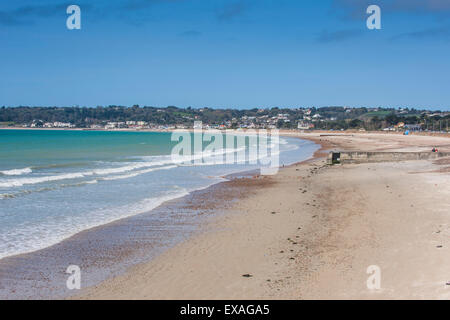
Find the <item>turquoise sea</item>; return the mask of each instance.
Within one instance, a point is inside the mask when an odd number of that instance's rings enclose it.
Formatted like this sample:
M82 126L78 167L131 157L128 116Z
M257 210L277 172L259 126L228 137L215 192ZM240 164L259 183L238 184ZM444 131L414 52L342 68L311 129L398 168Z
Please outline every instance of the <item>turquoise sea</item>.
M261 164L242 161L230 164L216 164L203 160L190 163L174 161L170 154L178 142L171 140L171 133L50 130L0 130L0 258L34 251L51 246L81 231L127 217L150 211L166 201L184 196L195 190L202 189L224 180L225 175L259 168ZM280 165L285 165L310 158L318 146L311 142L298 139L282 137L277 144ZM205 158L216 158L235 152L224 145L223 149L217 148ZM251 148L251 142L246 142L246 148ZM205 148L209 143L202 143Z

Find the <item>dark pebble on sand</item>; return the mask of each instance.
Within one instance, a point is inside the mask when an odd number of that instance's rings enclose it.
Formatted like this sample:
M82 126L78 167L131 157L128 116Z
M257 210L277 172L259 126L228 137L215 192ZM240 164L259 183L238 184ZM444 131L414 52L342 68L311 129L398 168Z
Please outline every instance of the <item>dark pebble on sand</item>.
M250 274L243 274L242 277L247 277L248 278L254 276Z

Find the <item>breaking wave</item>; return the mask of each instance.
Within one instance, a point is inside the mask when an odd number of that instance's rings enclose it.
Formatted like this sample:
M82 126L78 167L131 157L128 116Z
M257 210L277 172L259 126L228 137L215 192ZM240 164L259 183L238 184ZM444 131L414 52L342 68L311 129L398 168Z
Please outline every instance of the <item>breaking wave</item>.
M15 175L19 175L28 174L32 172L32 169L30 168L25 168L21 169L15 169L0 171L1 174L4 175L12 176Z

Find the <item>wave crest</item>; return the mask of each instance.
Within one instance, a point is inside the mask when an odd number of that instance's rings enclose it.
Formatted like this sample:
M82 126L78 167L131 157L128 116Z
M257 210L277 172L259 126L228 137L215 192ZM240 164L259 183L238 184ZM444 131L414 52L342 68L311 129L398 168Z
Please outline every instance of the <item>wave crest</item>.
M13 169L1 171L0 172L3 175L11 175L9 176L15 175L19 175L28 174L32 172L32 169L28 167L27 168L19 169Z

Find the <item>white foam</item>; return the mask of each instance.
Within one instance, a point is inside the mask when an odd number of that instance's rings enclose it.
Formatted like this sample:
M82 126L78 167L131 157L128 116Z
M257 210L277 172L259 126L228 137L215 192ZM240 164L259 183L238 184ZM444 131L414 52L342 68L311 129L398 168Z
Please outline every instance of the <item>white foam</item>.
M215 157L229 153L238 151L241 149L221 149L214 152L210 151L192 155L193 156L183 156L176 159L171 159L170 156L164 156L163 160L155 156L152 161L138 162L124 166L113 168L97 169L90 171L70 173L51 176L35 177L11 179L0 181L0 188L20 187L26 185L57 181L71 179L77 179L95 175L101 176L115 174L130 172L139 169L147 168L172 164L172 165L186 163L197 160L211 157ZM128 175L128 177L133 177L143 173L133 174ZM110 181L118 178L110 177Z
M114 176L102 178L101 180L114 180L125 179L135 177L139 175L155 171L162 170L167 170L179 167L175 165L172 166L168 166L164 167L154 168L143 170L138 171L130 174Z
M27 174L32 172L32 169L30 168L25 168L21 169L15 169L0 171L1 174L6 175L20 175Z
M61 180L81 178L85 177L87 175L84 173L69 173L67 174L58 175L52 176L36 177L30 178L12 179L1 181L0 183L0 187L6 188L11 187L19 187L24 185L41 183L45 182L49 182Z
M166 201L172 200L190 194L184 187L177 190L168 192L164 195L154 198L147 198L133 204L99 210L82 215L72 216L67 216L61 219L49 220L42 224L29 223L23 224L18 228L5 232L0 233L0 259L8 256L32 252L38 250L54 245L82 231L142 213L148 212L157 207Z
M0 180L0 188L20 187L24 185L29 185L71 179L78 179L90 176L101 176L131 172L140 169L149 168L167 165L193 165L197 166L206 165L222 164L226 163L219 157L230 153L234 153L246 150L246 147L238 148L226 148L201 152L196 154L173 157L169 155L163 156L141 157L142 160L151 160L133 163L127 163L127 165L113 168L95 169L90 171L70 173L51 176L35 177ZM130 178L145 173L150 172L155 170L136 172L126 175L106 177L102 180L113 180ZM28 173L32 172L31 168L0 171L4 174L9 175L15 175ZM262 158L259 156L255 157L253 155L249 161L254 162ZM240 159L237 163L247 162ZM273 142L270 147L275 148ZM205 162L197 162L202 159ZM286 142L284 139L282 143Z

